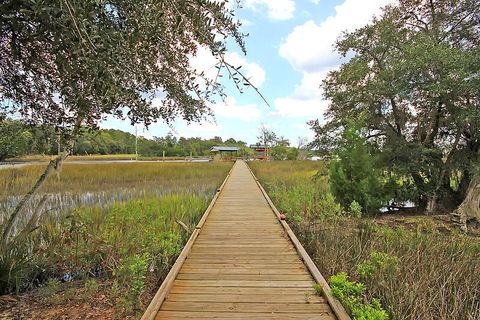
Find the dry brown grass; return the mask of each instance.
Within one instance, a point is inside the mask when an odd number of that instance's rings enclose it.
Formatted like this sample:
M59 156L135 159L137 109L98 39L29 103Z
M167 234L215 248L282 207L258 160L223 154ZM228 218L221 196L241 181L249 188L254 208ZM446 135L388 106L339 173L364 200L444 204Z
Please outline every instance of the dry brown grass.
M480 319L480 238L464 235L458 231L438 230L429 217L425 219L418 218L409 229L399 226L382 226L373 220L364 218L356 219L343 217L325 212L325 205L319 206L320 195L328 191L328 179L318 179L312 182L310 171L321 168L318 163L310 162L279 162L275 163L255 163L252 167L277 206L286 211L289 222L302 243L326 278L341 272L346 272L354 278L365 283L368 289L368 295L378 297L389 312L392 319L410 319L475 320ZM371 255L375 252L384 253L394 261L391 265L373 270L369 276L360 276L358 266L363 262L371 260ZM297 178L303 175L303 179Z

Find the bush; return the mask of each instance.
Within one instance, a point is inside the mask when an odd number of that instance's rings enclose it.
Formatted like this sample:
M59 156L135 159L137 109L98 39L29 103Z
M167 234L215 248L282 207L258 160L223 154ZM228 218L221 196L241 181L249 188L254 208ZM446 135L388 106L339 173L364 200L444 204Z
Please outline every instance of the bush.
M372 299L372 301L368 303L365 293L366 289L364 284L348 280L348 275L343 272L338 274L337 274L330 277L329 281L331 288L331 292L333 296L340 300L343 305L354 320L387 320L388 316L387 312L382 307L380 303L377 299Z
M362 216L362 207L358 202L354 200L350 205L349 208L348 212L351 216L356 217L358 218Z
M367 143L361 132L361 126L352 122L343 133L340 145L335 152L334 159L330 162L329 174L331 185L331 189L337 200L344 208L348 208L354 201L359 204L364 211L364 213L371 214L375 213L391 199L392 193L387 186L388 184L382 176L382 172L377 166L377 159L371 152Z
M137 310L140 309L140 295L144 292L146 281L146 276L150 259L148 254L139 255L129 256L123 259L122 260L120 265L117 269L115 273L116 278L120 281L117 282L125 289L121 298L121 300L127 309Z
M365 296L369 299L371 306L360 312L372 313L381 303L388 312L392 319L436 319L442 320L461 319L480 319L480 242L478 238L464 235L456 232L448 232L442 223L441 232L431 226L431 220L426 218L415 219L415 225L410 230L403 227L381 227L371 218L351 218L321 219L322 212L320 206L313 206L307 215L297 214L298 219L289 221L291 227L324 276L328 278L343 271L351 275L366 285ZM312 162L290 162L264 163L257 162L252 165L256 174L271 196L280 188L288 184L287 190L293 190L297 184L303 184L309 181L306 173L314 168L320 171L322 163ZM310 187L316 190L315 194L325 193L328 188L327 178L323 176L315 182L308 182ZM279 208L290 201L286 193L271 198ZM300 179L291 178L305 173L305 178Z
M5 246L0 246L0 294L14 291L18 293L21 289L25 279L27 279L31 272L31 268L29 260L29 252L26 244L12 244L12 243Z

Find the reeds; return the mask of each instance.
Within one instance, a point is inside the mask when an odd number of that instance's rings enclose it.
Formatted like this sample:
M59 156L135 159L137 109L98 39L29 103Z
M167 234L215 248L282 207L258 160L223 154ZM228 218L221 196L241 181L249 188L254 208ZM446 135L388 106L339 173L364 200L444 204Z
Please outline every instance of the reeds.
M321 194L328 193L328 177L322 176L312 179L311 170L322 169L322 165L312 162L292 163L279 162L275 163L253 163L252 168L277 206L285 211L290 224L326 279L341 272L347 272L352 278L365 283L370 297L378 297L393 319L442 319L446 320L459 319L480 319L480 239L455 232L442 232L427 223L418 222L413 230L402 227L388 227L380 226L371 218L348 218L336 211L336 207L327 208L321 203L322 199ZM377 256L388 258L389 263L385 263L380 267L365 268Z
M66 163L59 176L52 175L41 189L37 197L16 227L19 231L27 223L39 197L49 195L45 213L38 228L27 237L11 243L0 251L0 292L23 291L39 285L49 279L68 281L93 277L106 277L122 283L118 295L133 291L127 289L139 281L160 281L169 268L189 235L176 221L181 221L192 230L230 168L232 163L119 163L97 164L70 164ZM0 207L5 218L22 193L29 189L44 166L33 165L14 169L0 169ZM123 300L133 308L138 307L138 295L142 293L144 285L136 286L137 297L127 297ZM138 267L138 279L121 277L122 270ZM148 274L142 271L144 264L148 264Z

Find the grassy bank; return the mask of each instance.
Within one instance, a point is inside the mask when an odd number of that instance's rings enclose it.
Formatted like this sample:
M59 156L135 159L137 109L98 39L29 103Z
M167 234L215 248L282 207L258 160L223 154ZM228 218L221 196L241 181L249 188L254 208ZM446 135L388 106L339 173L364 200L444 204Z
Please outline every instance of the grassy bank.
M349 279L363 283L366 290L362 298L371 301L375 297L388 312L390 319L480 319L480 240L443 227L432 217L409 219L409 225L402 224L385 226L385 217L369 218L357 218L354 208L340 208L329 193L328 177L321 175L312 180L317 169L324 173L324 164L316 162L287 162L265 163L256 162L250 165L279 209L287 214L287 219L299 238L326 278L344 272L349 275ZM368 319L380 319L378 316Z
M91 155L75 155L69 156L66 160L67 162L74 161L98 161L121 160L140 160L157 161L166 160L170 161L175 160L184 160L190 157L173 157L151 156L145 156L139 155L138 157L134 154L93 154ZM9 162L46 162L51 160L55 158L55 155L27 155L20 157L14 158L10 158L5 161Z
M121 318L134 317L141 313L168 271L230 167L232 163L178 164L114 164L64 165L60 176L52 175L42 189L38 197L47 194L53 200L47 204L47 211L36 230L0 251L0 288L3 293L22 293L30 298L19 298L20 302L3 305L0 298L0 314L11 312L27 318L38 318L49 319L58 316L51 310L57 310L59 315L67 313L65 306L77 305L72 310L78 313L78 305L89 305L92 311L96 305L106 312L110 310ZM0 202L5 210L11 210L18 196L29 188L42 169L42 166L29 166L16 169L7 169L0 171ZM17 235L29 219L28 212L17 227ZM54 200L78 199L65 203ZM96 317L110 317L103 314L92 314ZM188 227L181 227L180 220Z

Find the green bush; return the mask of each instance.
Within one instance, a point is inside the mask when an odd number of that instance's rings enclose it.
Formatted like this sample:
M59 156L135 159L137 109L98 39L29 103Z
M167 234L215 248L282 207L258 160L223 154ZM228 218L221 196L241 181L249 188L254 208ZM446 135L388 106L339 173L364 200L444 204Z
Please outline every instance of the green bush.
M330 162L329 174L332 191L338 201L344 208L348 208L354 201L360 205L366 214L374 214L392 198L392 192L388 186L389 184L382 175L382 171L377 166L377 159L371 152L366 140L363 136L359 125L353 122L344 130L339 147L335 152L334 160Z
M29 259L30 253L26 244L20 243L11 243L5 246L0 246L0 293L10 292L14 291L18 293L22 287L24 282L29 276L32 271Z
M362 215L362 207L356 200L352 201L349 207L348 213L352 216L355 217L360 218Z
M395 270L398 262L398 258L389 254L381 252L374 251L370 253L370 258L363 261L357 267L357 272L361 277L365 278L369 278L373 277L377 273L382 272L388 274L386 275L394 276Z
M150 259L148 254L143 254L141 255L136 255L123 258L115 273L115 275L119 282L118 282L124 289L122 297L121 295L121 300L128 309L136 310L140 308L140 295L144 292L146 281L146 276L148 269Z
M329 281L331 288L331 292L334 297L340 300L343 305L354 320L387 320L388 316L387 312L382 307L380 303L377 299L372 299L372 301L368 303L365 293L366 289L364 284L348 280L348 275L343 272L330 277Z

